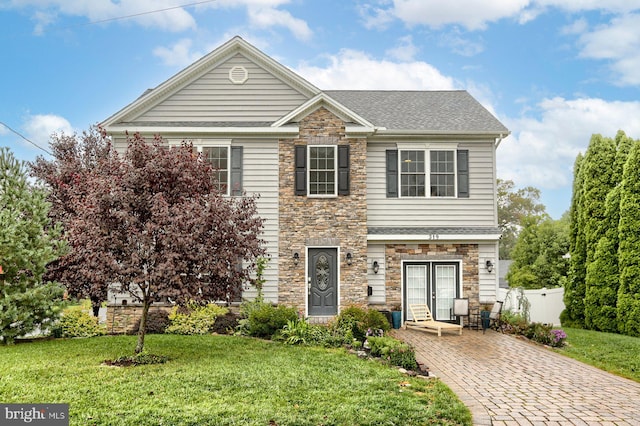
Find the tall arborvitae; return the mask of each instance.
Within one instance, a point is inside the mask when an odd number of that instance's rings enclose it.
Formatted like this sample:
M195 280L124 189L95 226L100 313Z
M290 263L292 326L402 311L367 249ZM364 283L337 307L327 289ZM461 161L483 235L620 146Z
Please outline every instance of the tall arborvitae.
M572 197L570 209L570 229L569 239L570 263L569 278L565 285L564 299L565 309L561 315L561 321L563 326L567 326L580 328L584 327L584 293L579 290L584 288L584 283L586 272L586 247L584 239L584 234L581 230L581 217L582 197L583 191L581 167L585 157L581 154L578 155L574 164L574 180Z
M596 246L593 262L588 264L586 279L587 287L585 301L585 315L587 328L609 332L618 332L617 315L617 296L619 285L618 254L618 226L620 215L619 205L620 201L620 184L622 180L623 168L634 141L623 132L619 131L616 137L617 150L613 170L612 180L616 185L607 196L605 204L605 218L603 222L605 233Z
M623 179L621 188L620 201L619 243L618 260L620 275L620 284L618 292L617 309L618 329L621 333L640 337L640 264L638 260L640 256L640 181L639 177L640 165L640 143L634 143L624 168Z

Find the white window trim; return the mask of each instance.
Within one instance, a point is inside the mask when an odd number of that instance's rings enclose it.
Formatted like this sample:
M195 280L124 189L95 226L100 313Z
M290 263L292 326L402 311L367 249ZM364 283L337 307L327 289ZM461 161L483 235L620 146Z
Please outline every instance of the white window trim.
M458 190L457 183L458 179L457 160L457 144L447 144L446 146L440 145L430 148L428 144L422 145L410 145L403 144L404 147L398 149L398 198L417 199L431 198L436 199L458 199ZM425 196L402 196L402 153L407 151L424 151L425 155ZM437 151L448 151L453 152L454 186L454 196L431 196L431 152L435 152Z
M306 180L307 182L307 198L338 198L338 145L308 145L307 148ZM311 161L311 153L310 155L311 148L317 148L315 147L328 148L333 148L334 152L334 194L310 194L311 181L310 179L311 169L310 165Z

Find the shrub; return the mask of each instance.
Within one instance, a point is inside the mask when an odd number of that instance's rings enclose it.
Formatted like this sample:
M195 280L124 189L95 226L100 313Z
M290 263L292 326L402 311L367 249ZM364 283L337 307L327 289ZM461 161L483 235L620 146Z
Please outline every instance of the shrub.
M367 334L372 334L372 330L382 330L385 332L390 329L390 324L384 315L379 311L372 309L366 310L356 306L351 306L342 310L331 326L334 331L343 334L348 341L349 337L360 341L364 341Z
M169 315L166 311L162 310L153 310L148 313L146 324L146 333L155 334L161 334L165 333L166 329L170 324ZM140 318L138 320L133 328L132 333L137 333L139 329L140 325Z
M203 306L192 303L187 308L187 313L181 312L177 306L173 308L169 316L170 324L166 329L166 333L175 334L191 335L200 334L207 334L212 332L215 322L217 317L225 314L228 312L227 308L221 307L214 304L210 304Z
M52 327L51 332L54 337L91 337L106 334L106 328L102 325L98 323L98 318L93 316L85 310L85 305L72 306L63 310L61 317L57 323Z
M415 351L410 345L390 337L375 337L371 336L367 340L371 351L371 355L379 357L383 360L393 365L401 367L406 369L413 370L417 369L418 367L415 357Z
M292 307L281 306L275 307L269 303L258 300L257 301L245 302L242 307L242 312L246 315L245 319L239 321L239 333L262 338L271 338L285 326L288 321L295 321L298 317L296 309Z
M212 332L219 334L233 334L234 330L238 327L238 323L239 318L238 314L231 312L227 312L226 314L218 317L215 322L213 327Z

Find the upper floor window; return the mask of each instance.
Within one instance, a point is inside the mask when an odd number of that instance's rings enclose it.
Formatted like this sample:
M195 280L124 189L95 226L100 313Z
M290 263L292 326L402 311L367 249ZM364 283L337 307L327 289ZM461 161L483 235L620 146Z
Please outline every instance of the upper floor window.
M455 197L455 151L449 150L430 151L420 150L401 150L400 153L400 193L402 197L424 197L426 194L426 188L429 187L429 193L431 197ZM428 168L425 160L427 152L429 157Z
M430 151L430 195L436 197L455 197L455 166L454 151Z
M386 193L388 198L405 197L448 197L469 198L469 151L465 149L441 149L437 150L426 148L420 149L386 150Z
M309 195L332 196L337 195L336 189L337 187L336 181L337 175L337 163L336 146L309 146L309 151L308 160L309 164L308 169Z
M226 194L228 192L229 172L229 147L211 146L202 146L202 155L204 160L210 163L213 169L213 185L221 192Z

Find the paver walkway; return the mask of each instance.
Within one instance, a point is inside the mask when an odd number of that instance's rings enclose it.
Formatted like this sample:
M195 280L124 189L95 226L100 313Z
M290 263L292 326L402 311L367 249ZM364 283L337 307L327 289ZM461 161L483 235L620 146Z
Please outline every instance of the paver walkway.
M418 330L393 330L396 336L412 344L416 350L416 357L456 393L472 412L474 425L640 425L640 383L619 377L555 353L545 348L512 336L501 334L488 329L485 335L480 331L464 329L463 335L444 334L439 338L434 334Z

